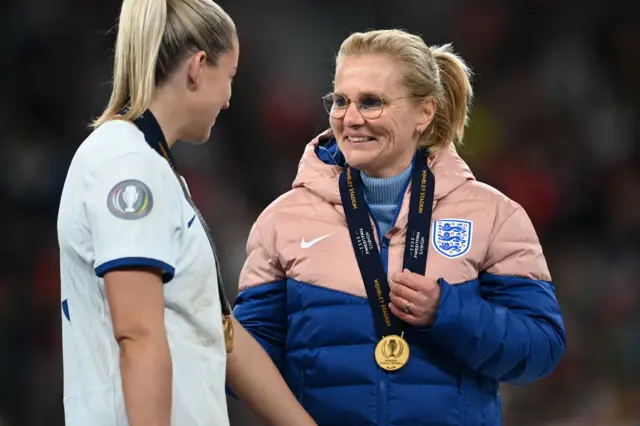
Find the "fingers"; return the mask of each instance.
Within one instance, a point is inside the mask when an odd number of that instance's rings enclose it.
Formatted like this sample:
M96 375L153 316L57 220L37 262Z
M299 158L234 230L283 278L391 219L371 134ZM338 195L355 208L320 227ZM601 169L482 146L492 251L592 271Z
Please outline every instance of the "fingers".
M405 298L400 296L395 293L391 292L390 295L390 299L391 303L390 304L394 306L398 309L404 312L404 307L410 304L409 309L411 313L411 308L415 308L415 304L408 299Z
M395 282L406 286L416 291L422 290L425 286L425 281L426 277L411 272L406 269L399 273L395 273L391 275L391 279Z
M412 314L408 314L403 311L402 308L398 308L395 303L389 303L389 307L393 315L402 321L406 323L414 326L418 325L418 319L414 316Z
M394 294L398 297L405 299L414 303L420 302L424 297L417 291L412 288L407 286L401 283L390 281L390 295L394 295Z
M437 281L433 278L413 273L406 269L401 272L391 274L390 279L393 283L401 284L417 292L427 295L431 294L436 287L438 287Z
M395 317L413 326L424 326L430 324L433 314L433 303L439 296L439 286L435 279L412 273L405 269L403 272L391 274L389 282L390 288L389 298L391 302L389 308ZM403 310L409 304L408 313Z

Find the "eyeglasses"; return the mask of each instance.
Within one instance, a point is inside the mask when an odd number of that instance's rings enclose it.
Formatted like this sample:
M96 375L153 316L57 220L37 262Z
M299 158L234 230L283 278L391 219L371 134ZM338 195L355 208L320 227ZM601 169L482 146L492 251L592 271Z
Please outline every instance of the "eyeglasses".
M379 118L383 112L384 106L401 99L416 97L416 95L412 95L389 99L380 95L371 93L362 94L353 100L339 93L332 92L325 95L322 99L326 110L329 115L336 119L341 119L345 116L349 106L353 102L357 107L361 115L366 119L373 120Z

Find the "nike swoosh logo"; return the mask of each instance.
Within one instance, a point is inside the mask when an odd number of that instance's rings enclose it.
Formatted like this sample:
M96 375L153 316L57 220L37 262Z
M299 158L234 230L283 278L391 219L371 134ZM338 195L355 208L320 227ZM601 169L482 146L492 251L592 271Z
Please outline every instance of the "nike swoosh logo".
M195 213L194 216L189 220L188 224L188 228L190 228L192 225L196 217Z
M328 237L332 235L334 233L330 233L314 239L309 241L305 241L304 236L302 239L300 245L301 248L305 249L309 248Z

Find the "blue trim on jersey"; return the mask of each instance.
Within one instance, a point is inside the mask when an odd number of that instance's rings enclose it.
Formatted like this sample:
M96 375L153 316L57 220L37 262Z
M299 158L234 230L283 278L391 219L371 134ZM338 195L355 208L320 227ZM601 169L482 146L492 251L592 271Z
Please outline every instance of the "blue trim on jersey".
M95 272L98 277L103 278L106 273L110 271L125 267L151 267L161 269L163 282L166 283L172 280L175 274L175 268L172 266L162 261L156 259L141 257L127 257L116 259L106 262L95 269Z
M70 315L68 305L68 300L66 299L64 300L61 302L63 314L70 323Z

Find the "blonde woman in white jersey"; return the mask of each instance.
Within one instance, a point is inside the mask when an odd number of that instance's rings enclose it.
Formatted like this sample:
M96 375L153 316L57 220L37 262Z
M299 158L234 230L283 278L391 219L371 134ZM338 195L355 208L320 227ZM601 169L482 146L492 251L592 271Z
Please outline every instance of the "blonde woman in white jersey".
M61 262L65 425L71 426L228 426L225 381L234 393L269 424L302 426L315 424L297 402L262 348L229 314L229 306L222 289L215 251L208 228L192 201L169 150L177 139L198 144L207 141L218 113L229 106L232 80L237 68L239 48L234 22L218 5L209 0L123 0L116 46L113 93L104 114L96 120L93 133L82 143L72 161L61 198L58 221Z

